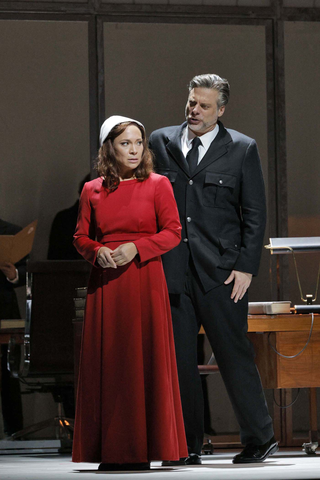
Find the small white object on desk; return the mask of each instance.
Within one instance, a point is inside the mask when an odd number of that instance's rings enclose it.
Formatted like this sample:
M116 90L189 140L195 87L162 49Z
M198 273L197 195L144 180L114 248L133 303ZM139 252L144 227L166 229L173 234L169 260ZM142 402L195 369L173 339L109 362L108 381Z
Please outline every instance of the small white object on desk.
M248 310L249 315L269 315L284 314L291 313L290 307L292 302L288 301L271 301L269 302L249 302L249 312Z

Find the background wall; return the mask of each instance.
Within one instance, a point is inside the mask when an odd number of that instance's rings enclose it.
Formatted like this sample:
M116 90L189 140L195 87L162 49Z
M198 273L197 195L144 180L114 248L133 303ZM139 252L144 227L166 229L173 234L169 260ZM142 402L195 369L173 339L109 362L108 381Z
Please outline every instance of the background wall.
M0 151L1 163L0 192L1 218L24 227L33 220L38 219L38 229L32 254L34 259L47 259L48 240L51 224L57 211L69 207L77 200L79 183L89 170L89 132L88 31L87 22L0 20L0 62L1 66L0 99L1 108L0 129L1 147Z
M318 114L320 110L320 97L318 87L320 83L320 66L318 60L320 56L320 22L285 22L285 55L286 107L288 194L288 232L290 236L320 236L320 197L319 190L320 168L320 130ZM316 289L316 282L320 257L319 253L298 255L297 260L303 295L309 293L314 294ZM301 303L299 291L292 259L289 259L290 270L289 274L293 281L290 284L290 298L295 303Z

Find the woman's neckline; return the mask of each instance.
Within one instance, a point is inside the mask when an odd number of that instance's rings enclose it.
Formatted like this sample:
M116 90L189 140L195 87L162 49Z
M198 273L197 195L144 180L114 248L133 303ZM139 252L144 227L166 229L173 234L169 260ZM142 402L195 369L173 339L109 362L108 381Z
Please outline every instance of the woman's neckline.
M124 185L132 184L133 183L137 182L137 178L133 178L129 179L120 181L119 186Z

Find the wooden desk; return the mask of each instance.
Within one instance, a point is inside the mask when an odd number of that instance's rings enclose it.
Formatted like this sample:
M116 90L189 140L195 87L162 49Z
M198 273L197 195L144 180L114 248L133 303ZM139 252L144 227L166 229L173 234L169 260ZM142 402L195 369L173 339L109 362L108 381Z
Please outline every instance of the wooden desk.
M284 405L292 403L292 388L309 388L309 439L295 438L293 434L293 414L291 407L283 409L275 406L274 411L274 425L277 438L281 439L282 444L288 446L295 446L307 441L318 442L317 401L317 393L316 388L320 386L320 315L315 313L312 333L309 344L301 354L294 358L284 358L280 356L271 348L270 343L280 353L287 356L295 356L302 350L308 341L312 320L312 314L260 316L248 316L248 335L254 346L256 354L256 362L261 376L263 388L282 389L276 393L277 403Z
M320 387L320 315L314 315L314 322L312 334L310 341L307 347L300 355L295 358L284 358L275 353L270 344L274 346L277 351L286 356L294 356L302 350L308 340L311 324L311 314L298 315L290 314L285 315L265 316L249 316L248 321L248 336L254 345L256 356L256 361L261 377L264 388L270 388L274 389L283 388L309 388Z
M310 441L314 442L318 441L317 426L317 400L316 387L320 387L320 314L315 314L312 334L307 348L297 357L289 359L281 357L271 348L270 343L274 346L277 351L288 356L293 356L300 352L308 340L311 324L312 314L285 314L281 315L248 315L248 336L253 344L256 352L256 363L258 367L264 389L275 389L276 402L281 405L287 405L292 402L292 388L309 388L309 411L310 427L309 438L294 438L293 430L292 407L283 409L275 405L273 418L274 422L275 436L283 446L300 446L305 442ZM212 442L217 446L233 446L238 442L236 438L229 439L225 437L211 437Z
M263 387L267 389L294 388L309 388L320 387L320 315L315 314L312 335L309 344L302 354L294 358L287 359L280 356L273 350L270 344L279 352L287 356L294 356L302 350L308 340L311 324L311 314L296 315L292 314L281 315L248 315L248 336L253 344L256 352L256 362L261 376ZM216 366L206 367L199 366L199 370L204 373L208 373L218 370ZM205 333L203 329L199 333Z
M283 314L279 315L248 315L248 332L268 332L291 331L302 331L309 330L311 325L311 314ZM313 330L320 331L320 314L314 314L314 326Z
M5 328L7 329L0 328L0 344L9 344L10 339L13 335L14 336L17 343L23 343L24 332L24 328Z

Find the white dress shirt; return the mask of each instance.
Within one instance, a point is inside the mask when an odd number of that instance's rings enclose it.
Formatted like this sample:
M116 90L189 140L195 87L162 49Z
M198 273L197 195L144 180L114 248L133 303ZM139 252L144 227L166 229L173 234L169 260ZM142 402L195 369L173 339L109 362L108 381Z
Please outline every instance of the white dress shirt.
M199 154L198 161L198 165L209 148L211 144L216 137L219 131L219 126L220 125L216 124L215 128L207 133L198 137L201 141L202 145L198 147ZM187 126L182 133L181 142L181 150L186 158L188 152L192 147L192 141L196 136Z

